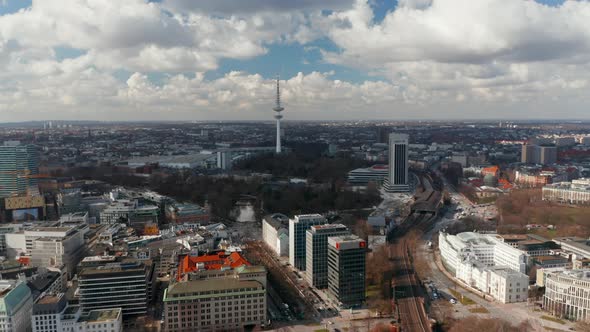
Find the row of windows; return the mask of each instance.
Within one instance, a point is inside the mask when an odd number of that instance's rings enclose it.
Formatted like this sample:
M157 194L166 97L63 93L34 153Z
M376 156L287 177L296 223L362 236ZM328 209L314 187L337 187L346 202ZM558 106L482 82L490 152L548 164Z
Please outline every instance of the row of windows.
M247 311L237 312L235 314L231 312L226 314L227 313L219 313L212 316L216 319L229 317L228 318L235 316L236 321L240 315L244 319L250 319L256 315L264 315L265 310L255 310L253 311ZM191 313L185 313L186 315L180 318L176 317L172 317L167 319L168 323L184 322L193 320L197 321L201 321L203 319L211 319L212 315L208 314L209 315L203 315L199 317L194 317L189 314Z
M197 326L202 327L209 326L213 323L216 325L231 323L235 323L242 322L242 323L256 321L260 319L259 317L253 317L248 319L244 318L238 319L236 318L232 321L231 319L225 320L215 320L214 322L206 321L201 321L193 323L170 323L168 325L168 330L174 330L180 328L195 327ZM240 325L235 325L238 326Z
M180 294L176 294L172 295L172 298L178 297L191 296L209 295L214 294L221 294L238 292L255 291L259 289L257 288L238 288L240 289L219 290L210 291L198 292Z
M249 298L254 298L263 297L265 296L264 292L259 294L251 294L236 296L231 296L215 297L199 299L199 302L217 301L222 300L228 300L240 298L240 299ZM169 303L177 304L188 303L192 303L195 301L193 300L180 300L176 301L172 301Z

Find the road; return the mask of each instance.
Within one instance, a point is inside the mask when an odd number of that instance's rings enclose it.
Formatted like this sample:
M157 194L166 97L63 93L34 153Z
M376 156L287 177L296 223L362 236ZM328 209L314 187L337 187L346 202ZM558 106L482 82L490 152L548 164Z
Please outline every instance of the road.
M275 297L274 301L279 302L281 298L284 303L276 303L276 306L280 308L286 302L289 306L288 312L282 311L285 316L293 315L290 317L296 319L294 309L303 313L306 319L314 320L320 316L313 304L315 296L310 292L308 287L303 287L296 278L294 274L284 267L277 258L263 242L259 241L251 241L247 243L248 249L245 253L249 259L261 261L262 265L266 266L274 280L281 280L280 284L273 286L281 286L281 288L274 287L280 297ZM290 289L285 289L286 286ZM287 296L288 293L292 296Z

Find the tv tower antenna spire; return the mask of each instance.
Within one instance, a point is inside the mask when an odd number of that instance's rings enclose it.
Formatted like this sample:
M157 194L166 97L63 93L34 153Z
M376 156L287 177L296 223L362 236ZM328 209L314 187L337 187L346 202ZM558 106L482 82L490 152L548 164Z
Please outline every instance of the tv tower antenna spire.
M281 130L280 126L281 120L284 116L280 113L285 109L281 106L280 93L280 82L279 75L277 75L276 80L276 102L275 106L272 110L277 113L273 116L276 120L276 153L281 153Z

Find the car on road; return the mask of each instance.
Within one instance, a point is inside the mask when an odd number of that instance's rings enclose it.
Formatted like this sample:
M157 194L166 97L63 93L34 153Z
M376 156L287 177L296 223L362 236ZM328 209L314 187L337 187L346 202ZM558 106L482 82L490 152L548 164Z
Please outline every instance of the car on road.
M452 304L457 304L457 300L454 298L452 298L448 301Z

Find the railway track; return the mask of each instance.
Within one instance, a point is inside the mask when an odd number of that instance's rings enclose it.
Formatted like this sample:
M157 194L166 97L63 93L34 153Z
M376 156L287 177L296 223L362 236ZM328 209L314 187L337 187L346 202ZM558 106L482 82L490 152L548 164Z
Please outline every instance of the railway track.
M410 229L416 229L419 233L428 228L432 215L426 214L413 214L406 219L389 239L392 244L390 248L390 259L394 261L395 268L393 272L391 281L395 303L397 307L398 316L400 320L402 331L411 331L430 332L431 328L429 320L424 307L424 300L419 280L414 272L409 252L410 246L408 242L407 233Z
M406 297L398 301L399 311L406 314L401 320L403 331L419 331L426 332L430 331L429 321L423 306L422 297L417 294L416 288L419 287L419 283L413 271L409 257L407 243L403 240L400 244L402 269L406 273L402 273L403 280L399 280L399 286L404 286L407 291Z

